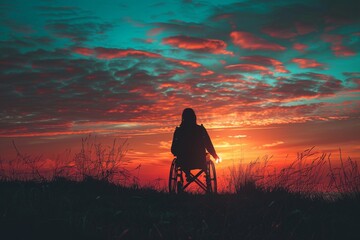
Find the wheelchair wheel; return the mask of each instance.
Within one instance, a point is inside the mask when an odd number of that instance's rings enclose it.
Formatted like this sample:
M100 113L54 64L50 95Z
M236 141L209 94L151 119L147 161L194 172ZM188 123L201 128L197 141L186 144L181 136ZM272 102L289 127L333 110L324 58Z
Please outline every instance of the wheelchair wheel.
M176 157L172 162L170 170L169 179L169 193L181 193L183 190L183 183L182 174L181 170L177 167L176 162Z
M207 193L217 193L217 181L216 177L215 164L211 160L207 162L206 177Z

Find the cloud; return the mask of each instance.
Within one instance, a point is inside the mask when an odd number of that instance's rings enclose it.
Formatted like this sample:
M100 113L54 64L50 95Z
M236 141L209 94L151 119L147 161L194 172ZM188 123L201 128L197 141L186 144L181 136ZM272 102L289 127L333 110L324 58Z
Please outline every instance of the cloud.
M349 48L345 46L343 46L339 44L334 44L331 48L333 52L336 55L334 56L338 56L347 57L356 55L356 52Z
M350 91L360 91L360 72L344 72L343 75L347 77L346 82L350 84Z
M94 49L81 47L77 47L72 50L76 53L87 56L94 56L100 59L105 59L124 58L129 56L136 57L140 57L157 58L162 57L162 56L158 54L145 51L130 49L125 49L105 48L101 47L95 48Z
M343 64L338 56L353 56L356 62L358 35L354 34L354 19L359 18L349 5L341 8L350 9L349 16L333 8L319 8L319 1L273 2L257 1L257 9L252 1L243 1L215 8L209 4L203 8L210 17L202 22L200 17L194 22L188 19L168 20L169 16L161 18L164 22L147 22L140 17L136 23L136 31L125 34L122 28L114 27L115 20L108 23L79 8L64 7L40 8L43 25L36 26L46 31L32 31L27 26L23 29L6 22L8 34L1 40L0 63L0 127L1 135L51 135L87 133L92 131L130 135L172 132L167 127L178 125L181 108L191 106L198 110L203 122L212 127L231 128L247 126L258 126L316 121L329 121L359 116L356 95L360 85L359 77L351 66ZM327 66L319 60L330 51L334 53ZM340 71L347 72L343 76L331 75L339 70L337 63L345 68ZM320 74L315 70L331 67L328 75ZM123 22L124 29L135 27ZM262 29L272 30L265 35ZM323 39L314 45L315 39ZM293 68L295 62L300 68ZM137 124L129 127L129 123Z
M77 44L82 42L103 39L109 31L113 29L114 26L112 22L103 21L103 20L97 17L90 11L85 10L80 7L75 7L71 6L38 6L34 7L39 11L40 18L45 20L42 28L46 30L58 39L61 38L69 39L73 43ZM64 43L62 40L62 44Z
M161 72L158 76L162 78L167 78L171 79L173 77L177 75L185 74L186 72L186 71L182 69L177 69L175 68L167 72L162 73Z
M231 138L245 138L248 136L243 134L242 135L228 136Z
M233 55L233 53L229 51L226 50L227 45L224 41L215 39L207 39L185 36L175 36L171 37L168 37L163 39L162 41L164 44L168 44L178 48L180 48L188 50L209 53L218 54Z
M317 79L321 79L325 82L324 83L319 89L319 92L325 95L327 94L332 95L343 90L345 90L345 85L341 80L329 75L314 73L307 73L308 76ZM322 79L321 77L322 75Z
M262 29L262 31L272 37L277 38L285 38L285 39L289 38L293 38L297 36L298 34L294 31L290 29L286 28L281 29L277 27L266 27Z
M296 30L296 31L298 34L299 35L305 35L313 32L316 31L316 28L312 25L309 23L299 22L295 22L295 25L294 23Z
M112 59L132 57L139 58L160 58L179 65L186 67L194 68L198 68L202 66L201 64L193 61L189 61L185 60L170 58L166 58L159 54L140 50L132 49L126 49L104 48L100 47L94 48L75 47L72 52L86 56L93 56L99 59Z
M156 36L160 34L164 31L164 28L155 28L151 29L151 30L147 32L147 36L152 37Z
M284 67L283 63L276 59L268 57L258 55L254 55L252 56L244 56L239 58L242 60L243 60L255 63L260 64L264 66L269 66L274 67L275 71L281 73L289 73L289 71Z
M230 126L234 124L251 125L259 125L279 123L309 121L319 114L318 110L322 105L308 105L293 107L281 106L281 103L290 102L295 99L305 99L335 94L343 89L341 81L330 75L314 73L292 74L287 78L278 79L273 85L263 82L255 81L239 74L227 73L218 71L204 77L200 75L208 70L198 63L150 55L145 51L131 53L118 49L78 48L81 55L89 55L94 57L79 58L72 50L59 49L52 51L40 50L23 53L19 51L2 49L1 53L2 61L8 63L1 74L1 122L2 135L7 136L24 133L44 135L47 130L55 134L75 134L96 131L100 133L113 132L139 134L146 134L150 131L159 132L164 123L178 125L178 116L174 115L175 110L189 105L202 110L202 116L220 113L224 117L222 125ZM276 59L256 55L244 56L241 60L260 64L245 64L234 67L244 71L266 72L278 63ZM154 122L154 127L130 129L114 122ZM237 123L224 120L230 114L236 112L242 113ZM111 61L106 58L97 58L98 53L106 55ZM121 61L109 56L118 56ZM100 125L86 124L98 122ZM355 76L347 72L347 76ZM283 118L291 116L291 120Z
M146 44L150 44L154 43L154 40L150 38L145 39L141 38L133 38L133 41L136 42Z
M342 45L342 44L344 37L344 36L337 34L338 35L332 34L325 34L324 36L323 34L323 39L326 43L327 42L331 43L331 49L336 57L337 56L347 57L356 55L356 52L349 48L349 47Z
M172 141L160 141L158 145L160 149L164 149L169 150L171 147Z
M318 86L317 82L313 80L309 80L295 79L296 80L289 79L285 79L280 81L274 89L274 93L279 94L279 96L285 97L286 101L295 101L298 99L305 98L313 98L318 96L319 94L317 90Z
M50 37L44 36L37 37L33 36L23 36L19 37L14 35L11 39L7 40L0 41L0 43L4 46L8 46L20 48L37 48L47 46L51 46L52 43L54 43L54 39Z
M320 63L313 59L301 58L295 58L291 61L295 63L301 68L318 68L322 69L326 66L324 64Z
M269 70L270 69L261 65L251 64L235 64L231 65L225 66L225 69L232 70L236 70L244 72L259 72L262 74L271 74L273 73Z
M294 43L293 46L294 49L300 52L304 52L308 47L306 44L298 43Z
M197 68L201 67L201 64L196 62L183 60L175 59L171 58L167 58L168 61L179 64L186 67Z
M247 32L246 32L235 31L231 32L230 36L234 44L239 46L245 49L256 50L261 50L280 51L284 51L286 48L282 46L275 43L272 43L262 38L258 37L251 33Z
M74 134L92 131L90 127L85 129L75 129L81 122L88 121L95 122L101 120L106 122L113 121L134 121L152 111L157 112L152 106L156 99L161 99L155 89L157 84L154 77L135 69L129 69L128 74L120 79L114 74L113 70L99 70L107 68L107 64L97 59L71 59L69 53L64 53L45 51L24 53L12 52L11 58L18 59L25 58L30 68L25 65L14 65L8 68L8 72L2 72L0 106L2 110L0 117L0 124L1 134L11 133L12 128L16 131L11 134L21 134L16 130L20 125L26 134L56 134ZM107 132L106 124L102 124L103 131Z
M290 24L283 26L279 25L264 27L262 31L272 37L277 38L282 38L287 39L294 38L298 36L305 35L315 31L315 27L312 26L312 25L300 22L295 22L294 24Z
M282 141L279 141L275 142L267 144L264 144L261 146L266 147L273 147L284 144L284 142Z
M344 88L341 81L329 75L307 72L309 73L295 74L290 78L286 78L280 79L277 85L273 91L289 100L295 101L296 99L307 98L311 99L316 97L332 95Z

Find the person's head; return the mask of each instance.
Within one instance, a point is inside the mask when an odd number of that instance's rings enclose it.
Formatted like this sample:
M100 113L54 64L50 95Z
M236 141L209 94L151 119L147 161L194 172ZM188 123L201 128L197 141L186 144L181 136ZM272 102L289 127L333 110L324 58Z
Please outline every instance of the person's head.
M181 125L195 125L196 123L196 115L193 109L189 108L187 108L183 110L182 116L182 120Z

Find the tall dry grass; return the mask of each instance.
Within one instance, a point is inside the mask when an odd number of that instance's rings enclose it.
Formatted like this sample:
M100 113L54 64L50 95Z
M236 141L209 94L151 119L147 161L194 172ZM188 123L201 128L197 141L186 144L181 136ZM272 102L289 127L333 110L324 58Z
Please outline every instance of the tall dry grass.
M81 140L81 146L78 152L72 153L71 150L66 150L50 162L41 155L32 155L21 152L17 145L13 142L14 151L16 152L16 157L6 161L0 158L0 180L4 180L11 181L20 180L24 181L29 180L41 181L52 180L65 179L81 181L91 179L102 181L106 181L119 184L126 183L131 176L130 172L124 167L126 153L128 148L128 141L126 140L121 142L115 138L111 145L105 145L98 141L96 137L89 135Z
M282 190L293 193L298 193L308 196L315 196L319 195L326 196L347 196L351 195L360 196L360 174L357 162L353 160L349 157L345 160L343 160L341 149L339 149L339 159L332 159L331 154L315 152L313 147L297 154L297 158L287 166L279 168L272 166L269 155L262 158L258 158L246 165L242 164L232 166L229 170L230 174L228 180L228 191L237 193L246 191L263 190L269 191Z
M78 180L84 180L87 178L91 178L102 181L107 181L111 182L115 181L127 181L131 176L129 171L123 165L124 161L124 157L127 151L127 146L128 144L127 139L121 143L114 139L111 146L105 146L101 143L97 142L97 139L90 135L87 137L82 139L80 152L76 153L73 159L74 165L76 172Z
M271 156L264 156L246 164L233 165L229 170L229 175L227 179L227 191L235 193L257 191L271 191L280 190L310 196L326 195L331 196L360 196L360 172L357 162L348 157L345 161L339 148L339 159L333 159L331 154L316 152L313 147L299 153L296 158L288 165L280 168L273 165ZM0 180L13 181L20 180L24 181L28 180L43 181L65 179L82 181L91 179L125 185L139 186L139 177L140 166L136 168L137 176L131 173L125 166L124 158L129 144L126 140L121 142L116 139L109 145L105 145L97 140L95 136L89 135L81 140L81 149L73 154L70 149L55 158L51 166L46 166L47 162L42 155L34 156L21 152L14 142L13 144L16 154L16 158L6 161L0 158Z

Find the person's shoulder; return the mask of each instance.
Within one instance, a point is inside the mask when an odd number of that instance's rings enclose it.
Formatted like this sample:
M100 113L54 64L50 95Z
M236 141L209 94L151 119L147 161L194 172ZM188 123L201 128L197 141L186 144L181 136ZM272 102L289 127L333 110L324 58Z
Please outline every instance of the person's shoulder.
M197 123L196 127L197 125L197 128L203 131L204 130L206 130L203 124L198 125Z

